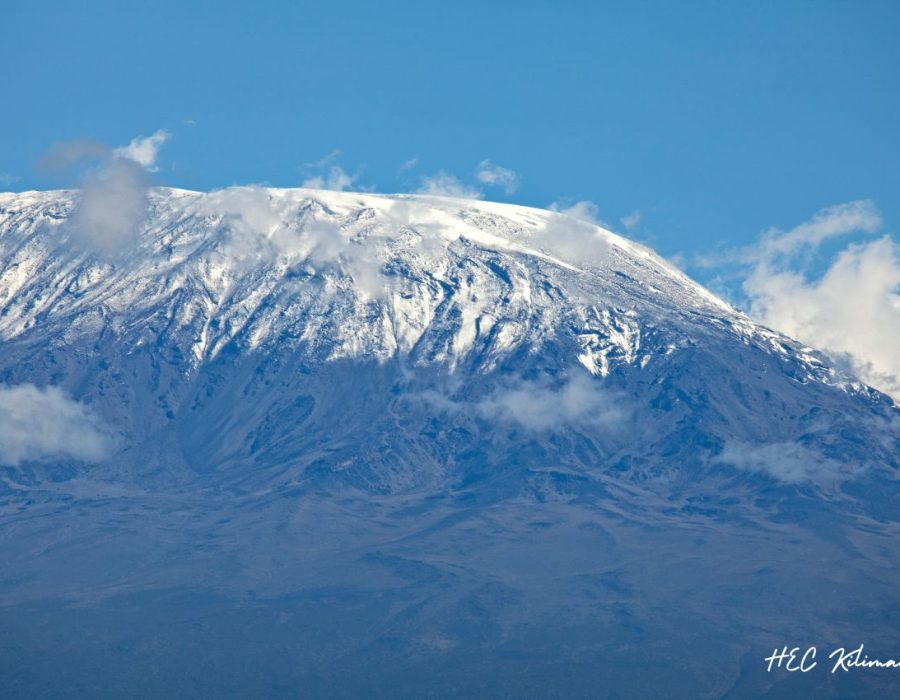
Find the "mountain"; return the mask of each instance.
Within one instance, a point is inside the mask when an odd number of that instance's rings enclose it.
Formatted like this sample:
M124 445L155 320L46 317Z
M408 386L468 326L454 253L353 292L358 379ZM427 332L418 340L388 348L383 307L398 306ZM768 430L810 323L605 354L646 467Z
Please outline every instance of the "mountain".
M122 195L99 201L76 191L0 194L0 405L12 418L0 423L0 658L0 686L5 697L44 695L423 697L790 697L810 694L868 697L897 687L889 669L829 674L825 648L863 644L874 654L900 656L898 501L900 414L891 399L849 377L820 353L751 321L643 246L556 211L436 197L246 188L204 193L156 188L142 193L138 210ZM767 673L762 660L776 647L820 645L820 668L809 674Z

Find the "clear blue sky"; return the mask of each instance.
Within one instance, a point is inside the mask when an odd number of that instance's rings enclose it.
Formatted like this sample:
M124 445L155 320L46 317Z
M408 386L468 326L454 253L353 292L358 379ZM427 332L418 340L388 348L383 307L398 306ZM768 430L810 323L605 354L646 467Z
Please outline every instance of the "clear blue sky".
M10 190L70 185L33 167L53 141L90 137L115 146L163 127L173 134L162 153L158 178L165 183L199 190L252 181L295 187L309 174L302 166L340 148L340 162L348 171L362 170L361 182L386 192L414 189L419 176L443 169L469 180L477 163L486 157L519 173L522 185L513 196L491 191L491 198L541 206L562 198L593 200L610 223L638 209L643 219L631 234L666 253L698 253L723 241L740 246L771 225L793 226L823 207L860 198L874 199L890 230L900 218L900 2L386 2L382 3L226 2L6 2L0 27L0 73L2 84L0 171ZM401 163L415 157L418 166L401 172Z

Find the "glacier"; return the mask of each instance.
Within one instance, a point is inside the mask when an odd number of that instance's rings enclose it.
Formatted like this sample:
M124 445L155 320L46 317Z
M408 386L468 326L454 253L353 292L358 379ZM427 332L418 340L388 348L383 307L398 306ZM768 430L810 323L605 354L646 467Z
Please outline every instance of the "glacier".
M82 452L15 448L0 418L0 679L2 696L467 697L869 697L898 687L889 670L841 675L767 673L762 659L776 647L814 644L874 649L887 658L900 647L899 504L900 412L892 399L868 387L817 351L758 324L640 244L559 212L445 197L238 187L206 193L152 187L143 213L114 245L94 245L75 190L0 194L0 403L45 397L31 416L33 441L57 427L57 412L87 420L81 434L103 433Z

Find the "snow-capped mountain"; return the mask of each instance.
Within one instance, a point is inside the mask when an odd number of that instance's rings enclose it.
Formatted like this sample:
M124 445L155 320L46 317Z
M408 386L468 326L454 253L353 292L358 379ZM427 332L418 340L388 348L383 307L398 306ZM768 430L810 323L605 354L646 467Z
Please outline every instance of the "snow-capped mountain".
M643 246L559 212L439 197L246 188L206 193L151 189L139 218L97 228L77 191L0 194L0 383L59 398L87 421L80 429L96 436L93 452L0 453L4 571L0 591L10 630L33 624L34 601L54 600L55 625L87 628L85 659L98 664L111 635L126 635L118 659L128 665L148 653L156 672L142 665L147 692L184 691L170 676L183 662L216 669L238 649L293 648L293 659L267 655L260 663L268 680L301 679L318 693L355 695L363 687L388 696L400 681L406 694L521 694L529 688L584 694L595 681L627 696L631 689L618 669L640 651L666 672L648 673L639 694L666 689L679 696L791 692L791 685L761 673L756 657L799 636L812 642L897 641L897 471L900 466L900 415L890 399L846 375L819 353L751 321ZM170 625L196 624L180 597L206 596L215 621L170 655L161 623L136 613L134 634L84 618L84 605L111 615L139 599ZM209 677L199 692L258 692L265 679L232 669ZM840 586L865 584L879 602L849 608ZM3 655L43 652L48 639L33 637ZM342 662L369 680L366 686L335 670ZM777 588L780 598L757 607L753 597ZM232 646L208 648L209 639L225 636Z
M326 359L411 357L415 363L441 363L453 368L479 347L482 369L489 369L527 342L533 344L541 337L562 335L560 326L574 322L583 351L577 358L593 375L609 373L609 352L591 342L602 335L630 359L641 349L635 319L639 313L650 323L667 317L674 328L713 315L750 336L764 335L723 303L645 249L611 233L558 214L520 207L434 198L394 197L300 190L271 190L247 188L204 194L172 190L154 191L149 216L130 249L113 259L77 253L77 233L65 225L74 207L74 192L8 195L2 202L4 259L2 332L6 340L21 336L39 321L65 324L72 333L89 335L102 325L126 338L132 352L143 344L139 330L164 309L170 337L189 352L193 369L212 360L230 343L250 352L285 343Z

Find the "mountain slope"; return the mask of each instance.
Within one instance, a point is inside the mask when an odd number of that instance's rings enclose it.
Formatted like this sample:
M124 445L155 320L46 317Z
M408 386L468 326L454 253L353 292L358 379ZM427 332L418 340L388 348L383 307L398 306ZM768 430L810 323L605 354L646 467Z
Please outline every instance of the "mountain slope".
M110 644L120 670L107 685L110 696L136 683L149 695L196 693L293 695L301 685L315 695L469 695L593 696L597 684L628 697L663 691L682 697L797 693L793 679L762 674L761 656L791 642L897 644L897 519L900 422L891 400L840 372L817 352L752 322L642 246L563 214L514 206L430 197L239 188L206 194L159 188L149 191L145 218L98 246L76 192L0 194L0 384L62 389L102 439L101 458L57 451L0 462L4 560L13 563L0 578L0 602L10 637L0 674L13 694L56 693L60 683L90 683L106 664ZM880 674L850 681L820 674L809 689L863 696L887 682ZM74 629L86 629L81 651L57 641ZM659 668L638 679L620 669L636 662ZM235 660L249 653L263 670L259 677ZM776 590L780 598L758 606L760 592ZM861 585L865 599L844 594Z
M5 382L58 383L99 409L130 446L171 427L230 423L228 455L244 457L273 425L272 411L279 411L281 441L300 458L309 454L292 433L292 410L318 418L309 400L295 407L296 382L312 373L381 374L387 386L365 397L380 417L385 396L429 404L434 413L477 414L492 406L522 428L548 420L526 402L510 413L509 398L536 393L553 402L567 396L576 428L588 414L662 420L679 446L700 447L707 462L731 440L766 444L793 439L815 422L828 432L852 416L885 415L886 399L837 372L815 352L755 324L643 248L610 233L562 215L506 205L435 198L394 197L296 190L233 189L206 195L172 190L153 191L147 219L122 251L103 255L83 244L69 218L75 204L73 193L33 193L4 198L0 216L3 269L0 273L0 329L8 357ZM233 394L228 418L212 418L205 407L219 390L264 393L245 409ZM609 445L587 460L593 469L601 459L627 469L640 445ZM282 368L282 393L255 389ZM659 454L674 455L653 441L642 464ZM315 397L321 407L343 408L333 397ZM282 464L287 459L269 444L267 457ZM889 451L871 462L891 465ZM198 453L187 444L188 461Z

